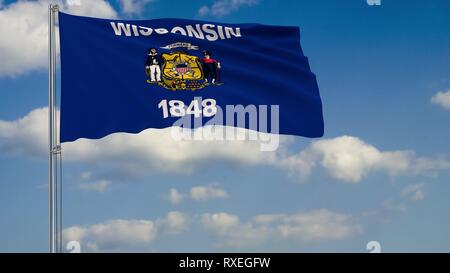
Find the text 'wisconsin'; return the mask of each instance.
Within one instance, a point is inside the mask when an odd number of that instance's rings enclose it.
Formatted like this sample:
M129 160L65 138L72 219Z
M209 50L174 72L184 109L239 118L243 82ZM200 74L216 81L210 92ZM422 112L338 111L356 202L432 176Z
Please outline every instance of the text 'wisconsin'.
M238 27L235 28L231 27L225 27L220 25L208 24L203 24L187 25L183 27L179 26L176 26L171 29L163 28L153 28L135 25L134 24L110 22L111 25L114 31L115 35L120 36L124 35L127 36L149 36L155 33L161 35L172 33L173 34L179 34L185 36L194 37L198 39L212 41L227 39L237 38L241 37L241 29Z

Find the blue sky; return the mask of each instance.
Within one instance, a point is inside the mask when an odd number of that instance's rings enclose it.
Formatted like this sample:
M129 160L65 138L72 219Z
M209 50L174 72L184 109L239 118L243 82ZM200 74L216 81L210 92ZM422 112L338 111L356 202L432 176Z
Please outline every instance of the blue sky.
M450 22L448 1L381 0L381 6L369 6L365 0L271 1L267 0L166 1L73 1L61 1L64 11L90 16L142 19L174 17L238 23L253 22L278 25L300 26L302 47L318 80L324 108L325 136L317 141L294 136L282 138L281 149L274 153L260 152L254 143L183 143L177 147L164 131L147 130L137 136L118 134L96 141L81 140L64 146L64 224L66 240L80 240L83 251L276 251L309 252L366 252L366 242L377 240L385 252L450 252L450 149L448 144L450 137ZM46 8L48 1L0 1L0 252L47 252L47 135Z

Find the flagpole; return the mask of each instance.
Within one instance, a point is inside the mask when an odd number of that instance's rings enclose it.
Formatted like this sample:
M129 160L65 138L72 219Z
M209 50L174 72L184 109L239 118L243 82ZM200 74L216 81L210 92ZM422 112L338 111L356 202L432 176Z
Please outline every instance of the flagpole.
M56 64L55 31L55 15L58 11L58 5L50 4L49 7L49 64L49 87L48 91L49 105L48 109L49 113L49 194L49 239L49 253L56 253L61 251L60 243L58 239L59 227L58 220L58 191L57 184L58 182L56 173L58 164L57 159L57 155L59 151L59 147L57 144L56 134L57 132L55 119L56 121Z

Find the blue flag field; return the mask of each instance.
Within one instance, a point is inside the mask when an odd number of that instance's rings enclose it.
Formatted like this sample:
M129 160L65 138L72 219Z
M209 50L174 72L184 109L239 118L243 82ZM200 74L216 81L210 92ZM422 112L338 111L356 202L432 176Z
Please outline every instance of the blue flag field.
M172 126L181 117L191 116L205 123L218 114L217 107L225 110L227 105L259 106L278 106L279 134L295 135L309 137L322 137L324 130L322 107L316 76L311 72L307 58L303 53L300 43L300 31L298 27L274 26L255 24L233 24L181 19L161 19L133 21L101 19L75 16L59 12L59 21L61 62L61 121L60 142L73 141L80 138L98 139L115 132L137 133L148 128L164 128ZM266 126L250 127L249 123L242 124L234 123L230 125L266 132L270 130Z

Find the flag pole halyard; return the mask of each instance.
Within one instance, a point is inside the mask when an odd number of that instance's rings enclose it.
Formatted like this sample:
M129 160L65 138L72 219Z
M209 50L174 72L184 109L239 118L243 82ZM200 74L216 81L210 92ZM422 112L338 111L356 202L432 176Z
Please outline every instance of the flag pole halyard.
M61 231L59 221L60 221L58 213L59 209L58 200L58 178L57 174L58 168L58 155L60 147L57 143L56 104L56 64L55 19L59 8L58 5L50 4L49 7L49 61L49 87L48 91L49 105L48 109L49 113L49 194L48 202L49 200L49 253L56 253L62 251L61 243L58 235Z

